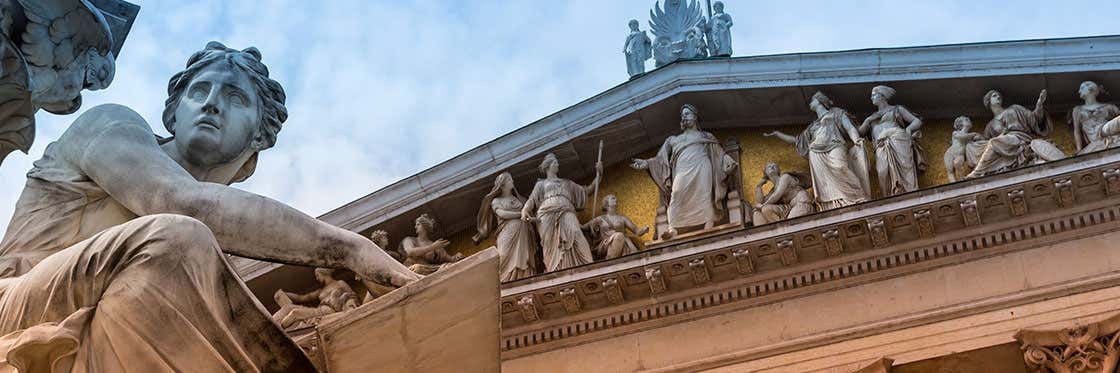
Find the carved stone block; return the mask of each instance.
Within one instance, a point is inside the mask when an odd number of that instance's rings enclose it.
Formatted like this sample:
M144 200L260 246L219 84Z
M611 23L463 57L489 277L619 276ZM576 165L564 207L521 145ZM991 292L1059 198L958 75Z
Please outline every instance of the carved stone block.
M867 223L872 243L874 247L882 247L889 244L889 239L884 220L882 217L875 217L867 219Z
M1105 191L1107 195L1115 195L1120 194L1120 169L1116 168L1106 169L1102 171L1102 178L1104 179Z
M659 294L665 292L667 289L665 281L663 277L662 272L660 267L654 267L652 268L647 268L645 273L652 294Z
M838 229L828 229L823 232L822 236L827 253L831 256L836 256L842 254L843 250L842 242L840 241Z
M1055 194L1055 198L1058 205L1064 207L1070 205L1074 202L1074 196L1072 184L1072 179L1067 177L1068 178L1063 178L1054 180Z
M710 276L708 268L703 258L699 258L690 260L688 264L692 275L693 281L697 285L701 284L706 283L710 280Z
M924 238L933 237L935 233L934 223L933 225L931 210L927 209L919 209L912 214L915 220L919 235Z
M560 290L559 295L560 293L561 302L568 313L576 313L581 311L582 307L579 299L577 295L574 287L568 287Z
M787 266L792 266L798 262L798 255L793 240L788 238L782 240L777 243L777 247L783 264Z
M1027 367L1033 372L1110 373L1115 372L1116 361L1120 359L1120 347L1117 342L1120 338L1120 315L1115 315L1107 319L1087 325L1059 330L1019 330L1014 337L1020 344Z
M977 200L975 198L971 198L959 201L964 222L966 226L973 226L981 224L979 209Z
M535 297L531 294L521 297L517 302L523 319L527 322L533 322L539 320L539 314L535 305L534 298Z
M1023 189L1015 189L1014 190L1007 192L1011 214L1015 216L1020 216L1024 215L1028 212L1028 208Z
M732 254L736 261L737 268L740 274L750 274L755 272L755 267L753 261L750 256L750 251L746 248L739 248L732 251Z
M624 298L620 287L617 279L612 277L603 280L602 282L604 293L611 304L620 304L624 302Z

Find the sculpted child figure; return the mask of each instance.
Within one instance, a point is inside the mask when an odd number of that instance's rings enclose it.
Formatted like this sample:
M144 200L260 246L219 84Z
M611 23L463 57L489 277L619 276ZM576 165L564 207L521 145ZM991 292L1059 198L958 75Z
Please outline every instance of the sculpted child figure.
M33 166L0 247L0 351L18 371L32 371L49 365L58 371L310 371L314 369L299 347L283 334L225 259L227 254L304 266L348 269L367 280L398 286L420 279L363 236L325 223L274 200L227 186L251 176L260 152L272 146L287 116L284 90L269 75L257 49L234 50L214 41L188 59L185 69L171 77L162 122L173 137L160 140L140 115L120 105L100 105L82 114Z
M764 168L764 176L756 186L755 197L758 202L753 213L752 220L755 226L766 224L807 215L815 212L814 200L807 190L813 185L808 174L797 172L782 173L777 163L770 161ZM771 190L764 195L761 188L767 183L773 184Z
M314 324L323 316L357 308L357 296L345 281L334 279L333 270L325 268L317 268L314 272L317 281L323 285L321 288L305 294L298 294L278 290L274 295L275 300L281 307L272 317L287 330L296 329ZM312 305L306 306L300 304Z
M972 122L968 116L960 116L954 120L954 130L951 136L951 144L943 156L943 160L949 181L954 182L962 179L972 171L987 142L981 134L971 132Z
M390 248L389 233L384 230L376 230L370 233L370 240L392 257L399 262L403 262L405 258L404 253L398 249L394 250Z
M427 214L422 214L415 221L415 230L416 236L406 237L401 241L400 249L406 256L404 263L411 270L417 273L425 275L433 273L449 264L462 260L463 256L460 252L452 255L446 251L449 241L441 238L433 240L431 236L437 223L435 219Z
M609 194L603 200L603 209L605 213L594 218L583 225L583 229L589 231L596 245L592 250L594 255L605 259L612 259L640 251L639 246L635 241L650 230L648 226L639 229L635 223L628 217L618 212L618 200L615 195Z

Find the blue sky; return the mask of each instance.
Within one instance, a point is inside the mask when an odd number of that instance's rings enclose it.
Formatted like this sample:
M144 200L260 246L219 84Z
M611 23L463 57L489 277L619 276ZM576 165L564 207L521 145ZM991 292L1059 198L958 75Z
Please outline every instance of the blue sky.
M259 47L273 75L287 90L290 115L276 147L263 153L254 178L235 186L282 201L313 215L321 214L627 80L622 50L629 18L639 19L644 31L653 0L571 1L403 1L207 0L186 2L132 0L143 7L119 58L114 83L106 90L84 94L84 109L107 102L128 105L145 117L156 132L165 135L160 119L168 78L183 67L187 57L213 39L235 48ZM791 1L769 2L726 0L726 10L734 19L733 36L735 56L971 42L1116 34L1120 2L1112 1L906 1ZM37 113L37 140L30 154L13 153L0 168L0 230L6 226L27 171L49 143L82 111L69 117Z

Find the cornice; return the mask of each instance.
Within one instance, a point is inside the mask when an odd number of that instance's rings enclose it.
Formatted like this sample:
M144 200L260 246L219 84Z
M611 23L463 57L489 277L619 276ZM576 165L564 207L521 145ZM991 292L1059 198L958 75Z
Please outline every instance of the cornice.
M502 290L503 358L511 358L746 308L976 259L1097 234L1120 227L1120 148L1060 161L981 179L942 186L787 222L728 233L647 252L618 261L583 267L509 284Z

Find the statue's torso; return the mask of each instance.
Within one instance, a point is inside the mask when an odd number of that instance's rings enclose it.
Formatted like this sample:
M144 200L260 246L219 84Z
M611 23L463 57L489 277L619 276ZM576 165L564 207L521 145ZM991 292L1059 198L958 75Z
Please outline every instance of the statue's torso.
M1120 115L1120 110L1115 105L1109 104L1099 104L1095 106L1081 105L1074 108L1072 113L1076 121L1080 123L1080 129L1084 135L1087 142L1091 142L1099 140L1101 136L1100 131L1103 124Z

